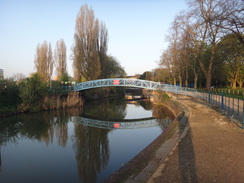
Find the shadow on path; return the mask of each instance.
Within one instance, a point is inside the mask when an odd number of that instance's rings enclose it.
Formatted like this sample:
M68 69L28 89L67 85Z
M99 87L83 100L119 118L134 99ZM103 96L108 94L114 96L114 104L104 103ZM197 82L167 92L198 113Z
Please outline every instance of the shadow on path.
M179 141L178 147L179 169L182 183L186 183L190 182L193 183L197 182L196 168L195 165L195 154L193 145L192 140L191 128L190 128L188 123L189 123L188 117L184 116L181 116L181 120L180 118L179 123L180 136L182 136L183 134L183 138ZM189 128L184 137L184 134L182 133L185 133L186 128Z

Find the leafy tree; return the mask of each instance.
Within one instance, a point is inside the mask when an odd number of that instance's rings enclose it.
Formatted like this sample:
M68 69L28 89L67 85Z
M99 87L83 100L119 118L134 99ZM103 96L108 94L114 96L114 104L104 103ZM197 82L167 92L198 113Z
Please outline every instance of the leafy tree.
M145 72L141 75L139 79L148 80L152 80L152 72L147 71Z
M162 67L155 69L153 72L153 76L152 76L154 81L165 83L173 84L173 80L172 73L167 68L163 68Z
M66 71L65 73L63 73L59 79L61 81L70 81L70 77Z
M115 57L111 56L107 56L106 59L107 66L106 67L106 78L112 78L125 77L126 75L125 71L124 70L121 66L119 62L117 61Z
M0 80L0 108L1 108L0 112L3 112L16 111L17 107L17 105L20 101L19 94L19 90L18 86L17 86L15 81L11 78L8 79Z
M20 97L22 101L21 105L19 106L19 110L24 112L33 111L38 111L41 109L42 101L44 97L47 93L48 91L47 87L47 83L42 80L39 74L40 73L35 73L31 75L31 77L25 79L19 83L20 93Z
M219 44L220 48L220 54L222 58L224 61L224 68L226 75L227 79L231 84L231 85L235 90L237 81L241 88L243 84L244 60L244 48L242 44L235 34L231 34L224 36Z

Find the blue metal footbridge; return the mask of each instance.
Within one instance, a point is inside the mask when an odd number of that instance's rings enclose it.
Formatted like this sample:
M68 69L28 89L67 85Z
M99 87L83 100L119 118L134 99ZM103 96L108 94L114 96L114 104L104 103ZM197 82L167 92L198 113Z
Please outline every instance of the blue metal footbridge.
M130 87L141 88L149 90L155 90L175 93L177 94L181 94L189 96L196 97L197 95L197 90L195 89L190 88L182 87L166 84L162 84L159 82L144 80L137 79L123 78L111 78L107 79L103 79L95 80L79 83L77 83L74 89L76 91L81 91L95 88L106 87Z
M108 78L110 79L105 79L95 80L79 83L76 85L75 90L78 91L94 88L105 87L117 86L128 87L132 87L143 88L153 90L161 89L159 88L163 86L158 82L151 81L136 79L118 78Z

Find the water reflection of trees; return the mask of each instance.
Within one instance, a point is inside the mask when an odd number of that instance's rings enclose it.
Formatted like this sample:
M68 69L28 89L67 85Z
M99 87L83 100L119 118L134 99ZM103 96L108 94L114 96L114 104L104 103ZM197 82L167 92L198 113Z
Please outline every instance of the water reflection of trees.
M83 183L84 182L96 182L97 176L97 174L107 166L109 159L109 147L108 134L109 130L89 127L81 125L82 124L75 124L74 137L74 149L76 154L77 166L79 175Z
M84 110L83 115L86 115L91 116L94 118L99 118L100 120L104 120L123 119L126 115L126 101L123 99L116 99L114 100L105 100L102 102L96 101L98 102L91 102L86 104Z
M126 115L126 101L115 99L117 100L109 100L101 102L97 102L86 104L83 114L80 109L65 110L19 115L6 118L0 121L0 147L8 143L18 143L18 140L25 138L27 139L36 140L47 143L46 145L52 144L56 136L58 145L62 147L66 147L68 140L68 122L71 121L71 116L77 116L86 115L96 117L102 120L124 119ZM77 162L78 173L82 182L97 182L97 176L108 164L110 154L109 149L108 130L84 126L80 124L74 124L74 134L73 138L74 144L74 149ZM162 109L162 107L153 108L151 103L147 101L138 101L137 105L142 107L146 110L153 110L153 117L164 119L172 115L170 113L167 109Z
M110 153L109 150L109 145L108 134L109 130L90 127L84 126L80 124L75 124L74 129L74 149L76 154L76 158L77 162L78 172L82 182L97 182L97 174L107 167L108 162ZM102 120L120 119L124 119L126 115L126 104L125 100L118 99L114 100L106 100L102 102L91 102L86 104L84 109L83 116L91 116L94 118L98 118Z
M171 110L170 110L166 107L162 105L154 105L153 108L153 117L159 119L168 119L166 118L174 119L175 116L174 115Z
M162 130L165 130L171 122L175 117L171 110L170 110L166 107L162 105L154 105L153 108L153 117L156 118L159 123ZM163 120L165 119L171 119L169 120Z
M144 110L152 110L153 108L153 104L154 103L150 102L150 100L140 100L139 99L138 104L140 104L140 106L142 106Z
M82 111L77 109L75 110L68 110L56 111L37 113L16 115L11 117L4 118L0 123L0 145L4 145L9 142L17 144L18 140L22 138L25 138L33 140L44 141L47 145L52 144L55 136L56 136L57 141L60 146L65 147L67 143L68 139L68 128L67 124L70 119L70 116L79 115Z

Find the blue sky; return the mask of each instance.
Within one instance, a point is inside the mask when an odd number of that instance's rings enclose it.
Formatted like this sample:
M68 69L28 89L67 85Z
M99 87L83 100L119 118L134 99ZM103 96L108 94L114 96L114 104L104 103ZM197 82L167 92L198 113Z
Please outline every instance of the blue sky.
M4 69L4 76L9 77L17 73L22 73L26 76L35 71L34 65L35 51L38 43L43 43L44 40L51 43L53 51L57 40L64 39L67 49L67 62L69 75L73 76L72 61L70 58L75 26L76 17L79 11L81 6L85 3L92 7L96 16L99 20L104 21L107 27L109 36L108 50L108 54L116 57L128 75L141 74L145 71L150 71L156 67L163 49L165 49L167 44L165 38L168 32L168 29L174 18L181 10L186 9L186 4L184 0L91 0L0 0L0 69Z

